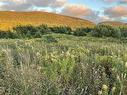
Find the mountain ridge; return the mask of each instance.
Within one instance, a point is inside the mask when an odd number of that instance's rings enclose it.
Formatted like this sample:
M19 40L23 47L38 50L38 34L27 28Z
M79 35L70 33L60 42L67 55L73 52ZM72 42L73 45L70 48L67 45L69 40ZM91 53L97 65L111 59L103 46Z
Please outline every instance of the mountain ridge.
M101 22L98 24L103 24L115 26L127 26L127 23L122 22L118 21L103 21L105 22Z

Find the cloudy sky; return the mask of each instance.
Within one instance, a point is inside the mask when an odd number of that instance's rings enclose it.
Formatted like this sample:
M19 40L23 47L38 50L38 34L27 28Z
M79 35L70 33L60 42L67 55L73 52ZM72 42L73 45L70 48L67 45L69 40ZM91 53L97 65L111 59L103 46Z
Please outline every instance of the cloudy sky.
M77 17L90 20L95 22L106 21L111 21L115 20L116 21L120 21L127 22L127 0L0 0L0 10L3 11L44 11L56 13L65 15Z

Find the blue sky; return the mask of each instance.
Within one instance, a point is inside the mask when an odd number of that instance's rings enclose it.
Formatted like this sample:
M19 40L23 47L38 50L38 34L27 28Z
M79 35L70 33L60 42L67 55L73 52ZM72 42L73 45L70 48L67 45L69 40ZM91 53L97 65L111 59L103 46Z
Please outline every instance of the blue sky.
M127 0L0 0L0 10L3 11L43 11L56 13L71 16L86 19L90 20L97 23L103 21L120 21L127 22Z
M101 2L103 1L94 0L90 1L92 0L69 0L70 4L71 3L84 4L84 5L89 7L90 8L94 10L98 10L98 11L104 7L105 5L105 4ZM97 1L98 1L98 2L97 3Z

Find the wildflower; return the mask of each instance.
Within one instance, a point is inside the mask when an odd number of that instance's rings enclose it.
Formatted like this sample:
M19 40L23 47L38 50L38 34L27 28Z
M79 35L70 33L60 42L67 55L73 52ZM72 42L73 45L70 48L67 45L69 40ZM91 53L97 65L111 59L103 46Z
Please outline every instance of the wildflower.
M108 88L108 86L104 84L102 87L102 89L106 91Z
M98 91L98 95L102 95L102 91Z

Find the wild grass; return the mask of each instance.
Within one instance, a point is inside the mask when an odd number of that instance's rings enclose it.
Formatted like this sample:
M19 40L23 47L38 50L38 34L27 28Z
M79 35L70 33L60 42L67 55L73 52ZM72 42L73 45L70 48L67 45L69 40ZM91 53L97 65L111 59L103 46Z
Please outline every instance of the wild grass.
M16 39L10 40L6 39L0 40L0 94L3 95L127 95L127 53L127 43L120 40L115 39L111 38L104 38L106 39L101 38L87 37L76 37L71 35L55 34L49 34L42 37L43 38L31 39Z

